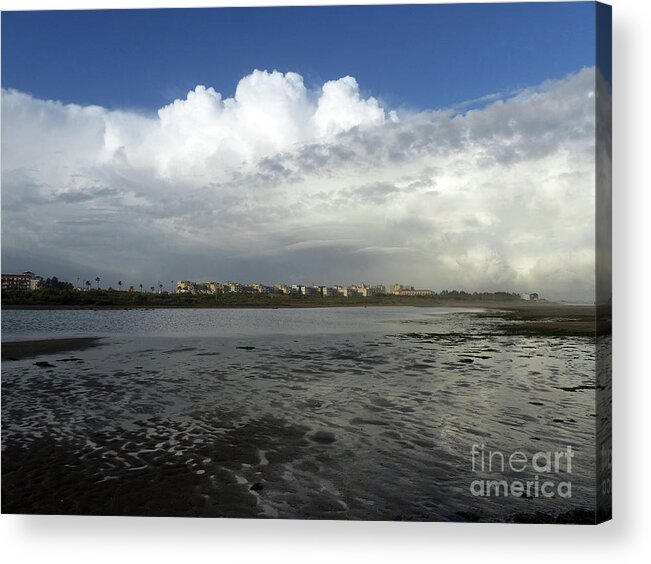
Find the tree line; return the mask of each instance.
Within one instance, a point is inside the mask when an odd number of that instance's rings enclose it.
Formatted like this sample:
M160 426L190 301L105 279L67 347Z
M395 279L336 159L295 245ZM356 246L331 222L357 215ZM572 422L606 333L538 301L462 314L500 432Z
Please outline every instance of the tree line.
M229 293L219 294L184 294L165 292L128 292L109 289L92 289L81 291L74 289L72 284L60 281L53 277L43 281L43 288L32 291L18 290L2 290L2 306L71 306L94 307L188 307L251 306L362 305L427 305L439 302L482 301L512 301L521 299L519 294L506 292L469 292L454 290L446 290L431 296L406 296L382 295L365 297L359 296L332 296L332 297L274 294Z

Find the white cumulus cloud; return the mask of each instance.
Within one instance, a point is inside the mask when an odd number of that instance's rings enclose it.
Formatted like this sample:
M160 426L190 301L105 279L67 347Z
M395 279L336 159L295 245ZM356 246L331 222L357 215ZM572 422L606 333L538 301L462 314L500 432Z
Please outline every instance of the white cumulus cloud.
M374 97L363 95L355 78L347 76L308 90L300 74L256 71L241 79L232 98L224 98L214 87L200 86L151 115L41 100L15 90L2 90L2 250L5 269L29 269L75 279L76 274L143 283L180 277L305 282L399 281L436 289L537 291L552 298L590 299L594 296L595 170L595 100L610 96L593 69L587 69L501 98L490 96L483 107L462 113L449 108L397 114Z

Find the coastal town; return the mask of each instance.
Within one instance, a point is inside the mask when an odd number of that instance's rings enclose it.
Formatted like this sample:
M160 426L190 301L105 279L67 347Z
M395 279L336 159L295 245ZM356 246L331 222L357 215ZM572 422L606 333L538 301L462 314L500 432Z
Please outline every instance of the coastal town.
M345 297L358 296L365 297L381 295L424 296L432 296L435 292L425 289L416 289L412 286L399 284L391 284L388 289L385 285L360 283L349 285L336 285L330 286L314 284L310 285L300 284L287 285L282 283L278 283L271 286L257 283L245 284L234 282L219 283L215 281L198 283L187 280L177 281L176 288L176 293L207 294L230 293L271 294L314 296L330 297L335 296L341 296Z
M278 283L271 285L256 283L247 284L233 281L223 282L212 281L198 282L185 279L166 283L159 281L154 285L126 285L120 280L116 281L116 287L109 285L106 289L110 291L120 291L162 294L167 293L199 295L242 294L258 294L324 297L361 297L382 296L433 297L437 294L432 289L419 289L411 285L395 283L389 285L358 283L347 285L293 284ZM55 277L46 278L28 271L17 274L2 274L2 290L13 290L32 291L42 289L65 289L83 291L102 290L100 277L83 281L78 277L76 286L71 283L59 280ZM519 298L528 301L538 301L541 297L536 293L520 293Z

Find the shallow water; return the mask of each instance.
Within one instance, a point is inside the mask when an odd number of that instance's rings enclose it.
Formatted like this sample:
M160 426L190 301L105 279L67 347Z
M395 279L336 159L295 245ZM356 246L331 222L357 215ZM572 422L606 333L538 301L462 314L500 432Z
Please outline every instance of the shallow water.
M468 513L483 520L501 520L518 513L549 512L555 514L581 507L595 509L595 346L592 338L496 336L498 320L451 308L390 307L254 310L3 311L3 340L89 335L105 336L103 347L42 358L54 366L36 367L33 359L2 363L2 447L18 473L26 467L34 469L33 492L48 487L61 490L60 512L136 514L178 514L304 518L459 520ZM516 450L530 457L537 451L562 451L570 445L575 454L570 475L565 468L539 478L572 482L571 497L473 496L469 488L476 478L534 480L535 471L473 472L471 453L473 443L508 456ZM53 477L46 469L57 464L66 469ZM33 500L31 507L51 507Z

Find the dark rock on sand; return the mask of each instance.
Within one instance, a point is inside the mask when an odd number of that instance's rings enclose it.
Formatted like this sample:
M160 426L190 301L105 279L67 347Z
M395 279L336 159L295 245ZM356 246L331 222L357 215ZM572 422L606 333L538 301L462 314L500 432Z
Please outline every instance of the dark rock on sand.
M99 339L94 337L88 338L52 339L43 340L19 341L2 342L2 360L19 360L33 357L41 355L52 354L75 350L81 350L99 345Z
M323 403L323 401L315 399L311 398L313 399L309 399L304 402L304 406L307 408L317 408L322 407Z
M336 437L332 432L326 431L317 431L308 437L313 441L322 444L328 444L332 443L336 441Z
M356 417L351 420L351 424L356 425L370 425L385 426L389 425L389 422L377 419L370 419L364 418Z
M264 487L262 483L256 482L250 488L250 490L255 491L261 491Z

